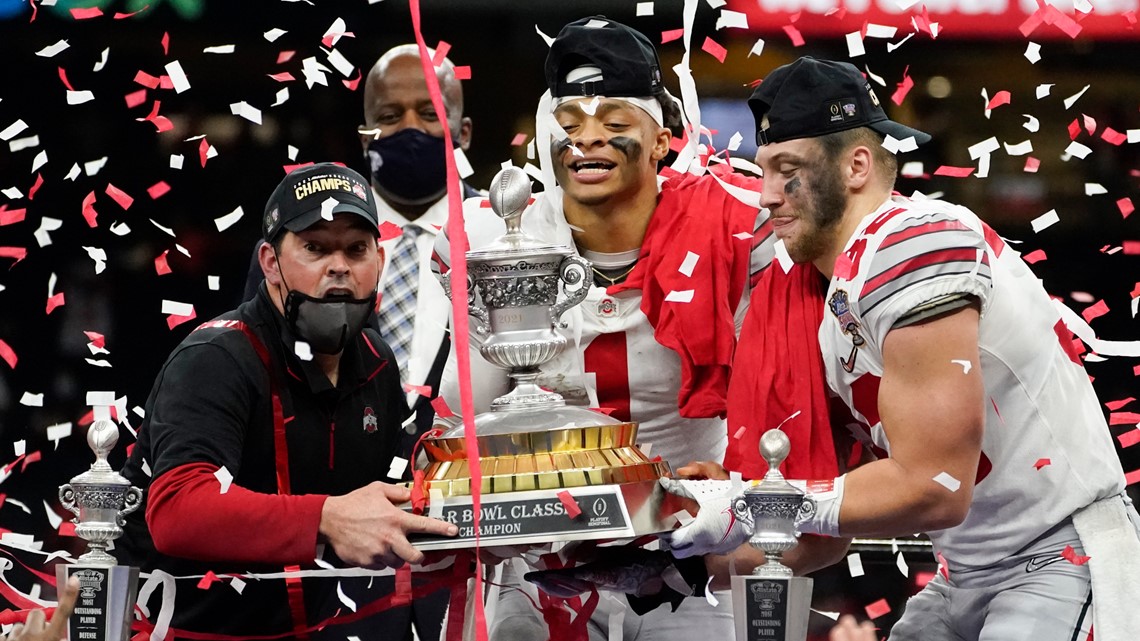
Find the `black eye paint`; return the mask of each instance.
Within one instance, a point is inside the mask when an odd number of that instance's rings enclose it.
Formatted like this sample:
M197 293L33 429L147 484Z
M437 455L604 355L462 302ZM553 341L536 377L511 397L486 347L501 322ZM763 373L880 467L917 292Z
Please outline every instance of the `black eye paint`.
M550 145L551 157L554 159L560 158L563 152L572 145L572 141L568 137L557 140L553 140Z
M785 195L790 196L794 195L797 191L801 188L802 184L800 177L797 176L786 183L784 187L784 191Z
M640 142L632 138L624 136L615 136L607 142L624 155L630 160L635 162L639 160L642 154L643 150Z

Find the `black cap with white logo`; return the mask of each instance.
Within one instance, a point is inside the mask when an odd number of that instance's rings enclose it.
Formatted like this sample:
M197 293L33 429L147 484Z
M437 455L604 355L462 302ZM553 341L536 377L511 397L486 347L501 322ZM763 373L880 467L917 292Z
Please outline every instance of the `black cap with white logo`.
M276 188L268 200L262 220L263 239L271 243L285 230L296 232L306 229L323 218L330 219L332 215L338 213L354 213L365 219L377 236L379 223L373 194L366 179L354 170L332 163L320 163L303 167L290 172Z
M923 144L931 140L931 135L889 120L869 83L858 69L850 63L819 60L809 57L803 57L796 61L773 70L754 91L748 101L755 118L757 145L764 145L793 139L814 137L864 126L899 140L913 136L917 144Z
M565 25L551 45L545 64L546 83L554 97L573 96L648 97L660 95L664 90L657 51L645 35L627 26L601 16L592 16ZM581 67L596 67L597 73L592 77L576 78L569 73Z

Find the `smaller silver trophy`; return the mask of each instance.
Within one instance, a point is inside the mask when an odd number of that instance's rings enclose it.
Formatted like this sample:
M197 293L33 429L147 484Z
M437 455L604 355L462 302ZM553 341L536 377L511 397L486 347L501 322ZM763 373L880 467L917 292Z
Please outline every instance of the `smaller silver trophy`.
M747 489L732 502L735 517L753 529L749 544L765 553L766 562L754 570L752 575L732 576L731 584L737 641L806 641L813 580L805 577L794 577L791 569L781 563L782 555L796 546L798 535L795 526L798 517L811 515L816 508L814 501L804 492L787 482L778 469L791 450L788 436L778 429L771 429L760 438L760 452L770 468L760 483Z
M101 420L93 423L87 434L88 445L95 452L96 460L90 469L59 488L59 497L63 506L77 516L76 535L88 542L88 551L80 556L76 564L57 566L57 581L61 590L71 576L78 576L80 590L77 604L68 625L69 641L124 641L129 638L132 608L136 600L138 568L116 565L116 559L107 551L114 540L123 534L124 516L138 509L143 493L110 467L107 458L118 441L118 427L110 421Z

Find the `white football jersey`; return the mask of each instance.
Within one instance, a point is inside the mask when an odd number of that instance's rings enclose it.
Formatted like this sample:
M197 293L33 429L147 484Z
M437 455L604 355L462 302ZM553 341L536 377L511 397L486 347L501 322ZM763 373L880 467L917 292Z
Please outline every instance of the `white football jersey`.
M952 570L988 566L1016 552L1081 507L1124 490L1123 473L1095 393L1052 300L1020 257L970 210L940 201L913 201L896 196L863 220L838 260L825 300L826 308L819 335L829 386L846 402L861 425L852 426L856 436L883 457L891 448L880 421L877 400L883 365L881 348L887 334L902 316L920 306L954 294L969 294L981 300L980 361L986 396L984 436L972 504L964 522L955 527L927 533Z
M655 340L653 328L641 308L641 290L628 290L611 296L604 288L593 286L584 302L566 312L561 319L569 326L559 330L568 340L567 348L557 358L542 366L537 384L562 394L569 404L607 408L615 419L639 422L639 443L651 458L659 455L675 469L694 460L721 461L727 446L727 430L722 418L689 419L679 416L678 397L681 381L681 357ZM523 232L545 242L575 247L560 206L551 206L540 193L523 217ZM509 391L509 382L505 371L485 361L478 352L479 336L472 330L471 369L476 413L487 410L492 399ZM478 198L465 201L465 217L470 249L477 250L505 232L503 222ZM454 354L450 356L440 389L449 406L458 412L459 396ZM436 253L447 252L446 240L441 234ZM736 318L742 320L747 300L747 291Z

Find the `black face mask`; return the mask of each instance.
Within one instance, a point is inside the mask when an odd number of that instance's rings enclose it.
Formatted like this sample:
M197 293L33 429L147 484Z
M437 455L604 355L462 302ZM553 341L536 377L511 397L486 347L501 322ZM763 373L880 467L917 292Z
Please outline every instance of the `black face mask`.
M291 331L299 338L309 344L313 352L330 355L341 352L350 338L361 334L376 300L376 289L369 296L359 299L318 299L296 291L289 291L284 303L285 316Z
M370 164L372 178L377 188L385 198L399 204L420 205L433 202L446 194L446 147L443 138L430 135L419 130L408 128L387 137L374 139L370 142L365 155Z

